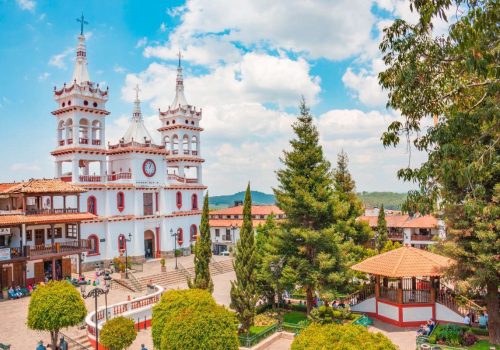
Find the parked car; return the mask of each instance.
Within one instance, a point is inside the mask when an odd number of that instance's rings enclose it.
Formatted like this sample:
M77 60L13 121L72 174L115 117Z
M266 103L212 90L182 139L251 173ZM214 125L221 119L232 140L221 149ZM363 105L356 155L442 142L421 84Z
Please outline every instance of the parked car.
M222 256L230 256L230 255L229 251L224 251L219 254Z

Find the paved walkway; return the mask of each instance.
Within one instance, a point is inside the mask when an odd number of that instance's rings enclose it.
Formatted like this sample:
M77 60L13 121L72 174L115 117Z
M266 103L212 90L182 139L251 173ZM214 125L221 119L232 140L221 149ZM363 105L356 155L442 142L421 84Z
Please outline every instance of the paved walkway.
M400 350L412 350L416 348L416 335L417 327L403 327L405 328L398 327L382 322L378 320L374 319L373 325L368 327L369 332L379 332L387 336L392 342L398 346Z

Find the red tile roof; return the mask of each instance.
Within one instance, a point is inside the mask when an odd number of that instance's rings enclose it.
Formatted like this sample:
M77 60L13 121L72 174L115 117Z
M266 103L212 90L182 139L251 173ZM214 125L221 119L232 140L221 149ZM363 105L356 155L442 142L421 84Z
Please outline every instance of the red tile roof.
M86 192L86 190L79 186L73 185L69 183L62 181L59 179L31 179L31 180L15 184L12 186L8 187L7 185L11 185L13 184L1 184L4 188L3 193L15 194L16 193L24 193L28 194L33 193L79 193Z
M420 217L412 218L408 215L389 215L385 217L387 223L387 227L404 228L436 228L438 225L438 219L430 215L422 216ZM378 222L378 216L362 216L357 219L367 222L371 227L376 227Z
M240 227L242 226L243 220L241 219L209 219L210 227L226 227L228 228L233 226ZM255 219L251 221L254 228L264 224L266 220L262 219Z
M407 246L406 246L381 254L369 258L351 267L354 270L374 275L378 275L388 277L412 277L439 276L443 275L445 269L452 265L455 262L452 259L423 250Z
M86 220L91 220L97 217L90 213L73 213L71 214L59 214L25 215L0 215L0 226L16 225L25 224L46 224L57 223L78 222Z
M269 215L273 213L277 215L285 214L280 208L275 205L252 205L251 211L253 215ZM235 206L223 209L215 210L210 212L210 215L243 215L243 205L238 205L240 206Z
M0 183L0 193L4 193L5 192L11 188L15 186L19 185L19 183Z

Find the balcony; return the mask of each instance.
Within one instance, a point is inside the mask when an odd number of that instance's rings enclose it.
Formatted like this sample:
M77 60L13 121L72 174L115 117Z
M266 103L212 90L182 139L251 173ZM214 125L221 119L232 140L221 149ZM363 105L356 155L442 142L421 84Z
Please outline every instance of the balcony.
M88 140L89 142L88 138L79 138L79 143L82 144L88 144Z
M60 179L61 181L68 182L72 182L72 177L70 174L69 176L67 175L65 176L61 176Z
M388 238L392 240L403 240L403 233L401 232L389 232L388 234Z
M433 239L433 235L428 235L416 234L412 234L411 236L411 240L414 241L432 241Z
M101 140L92 140L92 145L101 145Z
M173 181L175 181L183 183L194 183L194 184L198 183L198 179L194 178L195 179L182 177L176 174L168 174L167 176L168 180Z
M55 215L59 214L78 213L78 209L76 208L70 208L62 209L64 208L58 209L47 209L31 208L27 208L26 211L26 215Z
M66 141L68 142L66 142L68 145L73 144L73 139L68 139Z
M107 181L108 181L127 180L132 178L132 173L130 172L122 172L118 173L115 173L107 176Z
M82 182L100 182L102 181L102 177L99 175L80 175L79 177L79 181Z
M30 247L25 246L23 247L4 247L0 248L1 251L2 249L2 261L13 260L24 260L27 258L28 248Z
M90 241L85 239L80 240L76 240L64 242L59 242L52 244L44 244L26 247L29 248L29 258L33 260L42 258L50 256L60 256L78 254L90 250Z
M65 140L59 140L59 146L64 146L65 144Z

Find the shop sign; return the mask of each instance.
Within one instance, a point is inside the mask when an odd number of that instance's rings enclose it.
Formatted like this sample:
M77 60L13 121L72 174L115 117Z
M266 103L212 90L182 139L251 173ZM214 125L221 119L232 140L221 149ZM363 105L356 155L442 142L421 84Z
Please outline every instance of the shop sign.
M0 228L0 235L10 235L11 233L11 229L9 228Z
M9 260L11 259L10 252L10 248L0 248L0 261L5 260Z

